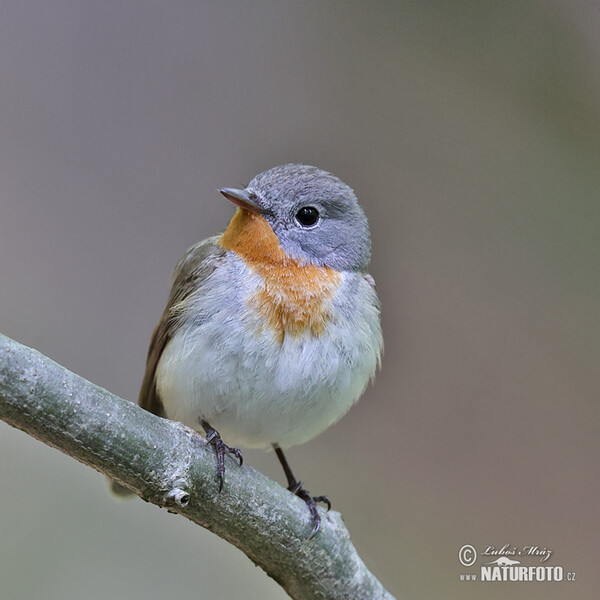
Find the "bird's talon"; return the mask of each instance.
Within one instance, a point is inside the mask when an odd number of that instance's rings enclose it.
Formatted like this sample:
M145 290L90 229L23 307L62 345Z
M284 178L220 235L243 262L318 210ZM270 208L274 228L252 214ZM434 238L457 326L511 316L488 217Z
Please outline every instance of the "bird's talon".
M313 529L308 539L313 539L320 529L321 523L321 518L318 511L317 504L319 502L324 502L327 506L327 510L331 509L331 504L326 496L318 496L314 497L310 495L310 493L301 486L301 482L293 482L287 489L296 495L305 502L309 510L313 525Z
M231 450L231 451L238 460L239 462L239 466L242 466L243 464L243 457L240 450L238 448L234 448L229 450Z
M327 510L328 512L331 508L331 503L327 496L323 495L319 496L313 497L313 499L316 503L320 503L319 502L323 503L327 506Z
M238 459L240 467L243 463L243 458L241 452L238 448L234 448L230 447L222 441L220 434L213 428L206 421L202 419L201 424L206 434L206 442L212 445L215 451L217 463L217 476L219 483L219 493L222 491L224 483L225 465L224 459L226 454L232 454Z
M311 534L308 539L311 540L314 538L320 529L321 520L319 515L315 516L317 517L313 516L313 521L314 525Z

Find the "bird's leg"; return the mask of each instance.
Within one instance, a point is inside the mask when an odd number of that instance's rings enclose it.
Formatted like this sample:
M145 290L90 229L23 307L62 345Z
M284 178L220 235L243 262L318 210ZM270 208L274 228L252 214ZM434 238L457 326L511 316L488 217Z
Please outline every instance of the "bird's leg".
M243 458L239 449L230 447L223 442L220 435L206 420L202 419L200 422L206 434L207 443L209 443L214 447L217 463L217 474L219 482L219 492L221 492L223 487L225 468L224 458L226 454L233 454L239 461L240 467L243 463Z
M288 482L288 490L295 494L307 504L312 519L313 529L309 539L313 538L319 530L321 522L321 518L317 510L317 503L322 502L327 505L327 510L331 509L331 503L326 496L311 496L309 492L302 487L302 482L296 479L281 448L277 444L273 444L274 450L282 466Z

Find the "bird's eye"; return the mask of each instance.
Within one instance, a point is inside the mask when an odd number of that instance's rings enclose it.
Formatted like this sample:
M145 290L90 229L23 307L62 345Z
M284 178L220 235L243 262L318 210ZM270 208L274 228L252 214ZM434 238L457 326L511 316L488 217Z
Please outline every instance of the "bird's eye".
M296 219L299 224L304 228L308 228L312 227L316 225L319 219L319 213L317 209L311 206L305 206L300 209L296 214Z

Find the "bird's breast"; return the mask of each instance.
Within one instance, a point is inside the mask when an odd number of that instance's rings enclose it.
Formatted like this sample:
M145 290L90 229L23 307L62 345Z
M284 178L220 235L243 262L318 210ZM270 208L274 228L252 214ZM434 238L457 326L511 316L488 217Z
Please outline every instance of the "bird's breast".
M272 330L281 342L286 335L296 336L308 332L314 336L320 336L332 318L331 301L341 282L341 273L328 267L302 263L288 256L280 246L278 238L264 217L239 208L229 226L218 242L220 246L235 253L243 260L250 270L259 275L261 282L257 290L247 298L248 308L258 316L263 328Z

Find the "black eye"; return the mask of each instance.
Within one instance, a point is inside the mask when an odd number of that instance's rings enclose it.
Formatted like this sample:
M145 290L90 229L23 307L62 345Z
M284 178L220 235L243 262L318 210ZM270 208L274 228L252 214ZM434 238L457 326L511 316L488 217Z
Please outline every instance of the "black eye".
M296 219L301 226L306 227L310 227L314 226L317 222L319 218L319 213L317 209L311 206L307 206L301 208L296 214Z

